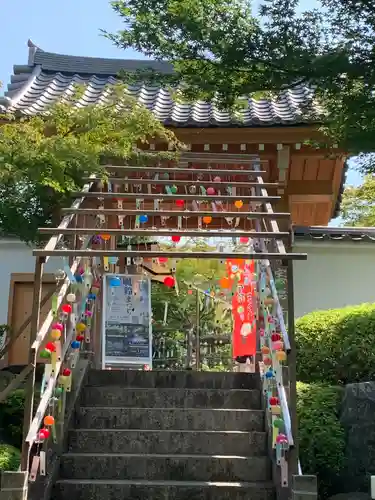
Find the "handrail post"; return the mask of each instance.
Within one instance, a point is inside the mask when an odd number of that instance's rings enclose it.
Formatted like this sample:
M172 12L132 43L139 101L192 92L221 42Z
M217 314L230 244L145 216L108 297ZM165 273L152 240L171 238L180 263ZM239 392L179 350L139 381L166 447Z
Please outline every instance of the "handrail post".
M33 417L35 382L37 355L38 351L31 348L38 334L40 318L40 310L42 295L43 271L45 260L44 256L36 258L34 277L33 300L31 319L29 349L29 363L31 363L33 367L28 379L26 387L26 393L24 413L22 450L21 461L21 471L28 471L30 454L31 449L30 445L26 440Z
M291 475L298 475L298 459L299 455L298 444L298 431L297 408L297 397L296 374L296 353L295 330L294 295L294 283L293 260L289 260L287 263L287 292L288 314L288 333L290 345L290 350L288 354L289 382L289 391L290 395L289 400L289 405L292 433L294 441L294 446L289 449L289 470ZM293 230L291 227L290 232L289 249L291 250L292 246Z

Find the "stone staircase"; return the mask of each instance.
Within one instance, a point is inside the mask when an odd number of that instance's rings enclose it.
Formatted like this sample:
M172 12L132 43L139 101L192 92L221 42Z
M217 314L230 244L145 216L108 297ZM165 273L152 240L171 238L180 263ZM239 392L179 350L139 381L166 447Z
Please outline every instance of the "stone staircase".
M271 477L271 463L267 453L267 436L265 430L264 413L261 409L260 375L240 373L109 371L91 370L82 392L80 406L76 413L75 428L70 430L68 449L61 459L60 477L55 486L53 500L119 500L132 499L155 500L274 500L275 495Z

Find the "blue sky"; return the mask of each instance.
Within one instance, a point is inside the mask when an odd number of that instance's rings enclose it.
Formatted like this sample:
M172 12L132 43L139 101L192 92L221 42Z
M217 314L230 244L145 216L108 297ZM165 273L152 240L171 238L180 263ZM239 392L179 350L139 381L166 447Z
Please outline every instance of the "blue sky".
M30 2L23 0L2 1L1 11L3 23L0 32L0 47L2 47L0 58L0 80L5 87L9 81L13 64L27 64L27 42L29 38L44 50L58 53L75 55L118 58L127 58L140 59L142 55L132 50L123 51L116 48L99 33L100 28L112 32L122 28L120 20L111 9L108 0L67 0L60 2L53 0L34 0ZM348 176L348 183L357 185L362 180L360 176L352 167ZM317 4L313 0L301 0L301 9L310 8Z

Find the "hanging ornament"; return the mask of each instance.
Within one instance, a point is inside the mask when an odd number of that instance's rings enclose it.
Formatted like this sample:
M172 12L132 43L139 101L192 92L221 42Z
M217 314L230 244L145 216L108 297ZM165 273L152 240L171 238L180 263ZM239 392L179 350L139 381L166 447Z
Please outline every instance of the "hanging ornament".
M101 236L99 235L94 235L91 240L92 244L100 244L102 240Z
M184 202L185 204L184 200L182 200L178 199L177 201L176 199L176 203L175 201L177 207L182 208L184 207Z
M58 322L52 325L52 329L54 330L55 329L60 331L61 333L64 329L64 327L62 323Z
M197 189L195 185L193 185L189 187L189 193L192 194L196 194Z
M121 285L121 279L118 277L111 277L109 281L109 286L113 288L116 287L120 287Z
M172 242L177 243L181 240L181 237L177 235L173 235L171 238Z
M39 430L38 437L40 441L43 441L48 439L50 435L50 433L49 429L45 428L43 428Z
M211 187L208 187L206 192L208 193L206 194L210 196L215 195L216 191L215 192L215 188Z
M76 295L74 293L71 293L67 294L66 298L67 302L72 303L76 301Z
M171 288L172 287L175 285L175 279L171 276L166 276L163 281L164 285Z
M274 396L271 396L269 399L269 405L271 406L275 406L279 405L279 401L278 397Z
M235 207L238 209L242 208L243 206L243 201L241 200L236 200L234 203Z
M70 314L72 311L72 306L69 304L64 304L61 309L62 309L62 312L66 314Z
M144 214L143 214L139 216L139 221L142 223L147 223L148 221L148 216Z
M50 342L48 342L45 347L45 349L51 353L56 351L56 347L54 343Z
M77 334L76 339L78 342L83 342L85 338L84 335L78 335Z
M283 350L284 346L284 343L281 341L277 341L272 344L272 346L273 350L278 351L279 351Z
M101 234L100 236L103 241L109 241L111 237L109 234ZM83 272L80 274L83 274L84 270Z
M203 219L202 219L205 224L210 224L212 221L212 217L210 216L204 216Z
M221 288L226 289L230 288L230 282L229 278L225 277L223 278L221 278L219 282Z
M56 329L52 329L50 333L50 337L55 341L59 340L61 338L61 334L62 334L60 330Z
M262 346L261 351L262 354L264 355L268 355L270 352L270 348L267 346Z
M41 357L39 358L45 359L49 359L51 357L51 353L49 351L45 350L44 350L42 351L41 351L39 355Z
M76 324L76 331L78 332L82 332L86 330L86 324L85 324L81 322Z
M176 185L172 185L170 188L170 190L172 194L176 194L178 191L178 189Z
M46 417L45 415L43 422L46 427L54 425L55 421L54 417L51 415L47 415Z
M79 343L76 339L75 341L72 341L71 346L71 348L75 350L80 348L80 341Z
M275 355L276 355L276 359L281 363L285 362L287 360L287 356L285 351L281 350L279 351L277 351Z

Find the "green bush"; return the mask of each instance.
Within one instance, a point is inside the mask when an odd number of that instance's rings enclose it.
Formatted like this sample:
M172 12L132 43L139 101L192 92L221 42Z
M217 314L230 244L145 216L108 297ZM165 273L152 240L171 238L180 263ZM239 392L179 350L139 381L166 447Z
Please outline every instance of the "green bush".
M21 455L20 450L8 444L0 444L0 471L15 471L19 469Z
M296 325L297 365L297 380L305 382L322 382L334 385L366 381L375 379L375 304L362 304L362 305L324 311L312 312L297 320Z
M322 384L306 384L298 382L297 387L297 410L299 425L299 455L303 474L317 474L320 498L325 498L330 494L334 494L344 465L345 439L344 430L340 423L338 414L342 396L342 388L332 387Z
M9 395L7 399L0 404L0 427L3 438L6 442L20 449L22 442L22 434L24 410L25 398L25 391L22 389L18 389Z

